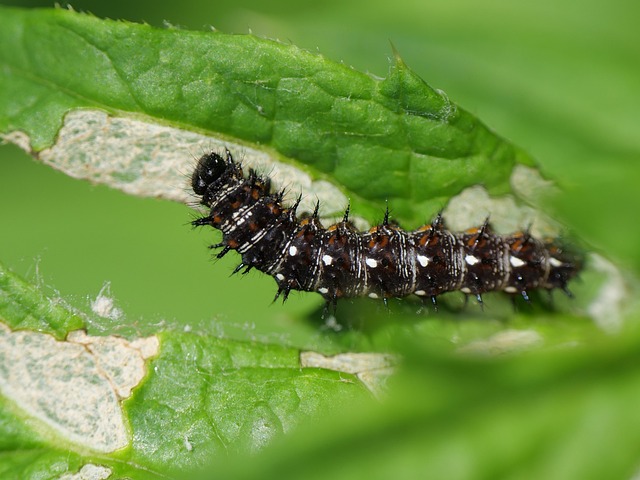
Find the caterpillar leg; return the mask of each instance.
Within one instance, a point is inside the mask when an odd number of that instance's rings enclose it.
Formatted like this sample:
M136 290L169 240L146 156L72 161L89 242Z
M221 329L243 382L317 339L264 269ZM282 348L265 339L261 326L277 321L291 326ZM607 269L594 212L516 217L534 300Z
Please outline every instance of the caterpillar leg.
M476 297L477 301L479 306L480 306L481 311L484 311L484 302L481 294L477 292Z
M436 295L432 295L428 297L423 296L419 296L419 297L421 301L421 306L418 311L417 313L420 314L424 311L428 311L430 309L426 308L430 305L432 305L434 312L438 312L438 306L437 299Z
M324 320L332 316L335 317L337 309L337 302L338 298L335 294L334 296L327 298L325 296L325 303L321 317Z
M279 287L273 300L272 303L275 303L278 298L282 295L282 302L283 304L287 301L291 288L287 287Z

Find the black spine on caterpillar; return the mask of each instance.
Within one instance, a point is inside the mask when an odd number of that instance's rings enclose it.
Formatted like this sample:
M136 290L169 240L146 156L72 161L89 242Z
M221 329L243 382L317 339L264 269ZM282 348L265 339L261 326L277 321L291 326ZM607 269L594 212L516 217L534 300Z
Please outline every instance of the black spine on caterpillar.
M223 232L223 241L211 248L223 248L216 256L221 257L231 250L235 250L242 255L242 262L234 272L255 268L274 277L278 286L277 299L281 294L285 301L291 290L319 292L329 304L335 305L338 298L364 296L384 299L414 294L436 304L436 297L441 293L457 291L476 296L480 304L484 292L500 291L521 296L528 301L528 292L534 289L561 289L570 295L567 284L582 268L583 256L563 248L555 239L537 240L525 231L503 236L492 233L489 223L458 233L448 232L440 215L430 224L409 233L389 222L388 211L382 224L360 233L348 220L348 207L343 220L327 228L319 221L317 204L314 214L299 219L295 214L300 198L291 208L282 206L283 193L270 193L270 181L251 170L247 176L228 150L225 158L213 152L201 157L192 176L192 188L210 210L208 215L193 222L195 226L209 225Z

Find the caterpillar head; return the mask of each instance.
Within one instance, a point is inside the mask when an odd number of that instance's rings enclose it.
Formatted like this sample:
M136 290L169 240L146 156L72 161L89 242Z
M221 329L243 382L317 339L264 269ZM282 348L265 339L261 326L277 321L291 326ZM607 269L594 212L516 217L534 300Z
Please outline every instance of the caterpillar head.
M197 195L204 195L206 192L209 186L221 178L230 166L230 162L218 154L213 151L202 156L199 160L197 166L192 175L191 183L194 191ZM228 155L228 159L230 159L230 155Z

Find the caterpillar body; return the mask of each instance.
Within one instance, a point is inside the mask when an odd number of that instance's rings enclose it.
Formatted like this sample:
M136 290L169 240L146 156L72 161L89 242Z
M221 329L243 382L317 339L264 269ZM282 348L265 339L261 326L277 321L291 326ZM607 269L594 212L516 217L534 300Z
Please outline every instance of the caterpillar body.
M407 232L389 221L388 209L382 223L364 232L358 231L349 220L349 207L340 222L325 228L318 219L318 203L313 214L298 217L296 212L300 199L291 206L283 206L283 192L271 193L271 180L251 170L245 175L240 164L226 150L226 159L214 152L202 155L192 176L192 189L210 211L207 215L192 222L194 226L208 225L223 232L222 242L210 247L223 249L216 255L219 259L231 250L236 250L243 258L234 273L256 269L272 276L278 285L276 300L281 294L284 301L292 290L318 292L334 310L338 298L366 296L386 302L389 298L416 295L437 307L436 297L444 292L458 291L475 296L482 305L482 293L500 291L529 300L529 291L536 289L561 289L570 295L566 284L582 269L581 255L567 250L555 239L538 240L524 230L503 236L493 233L487 220L483 225L461 232L449 232L439 214L432 223Z

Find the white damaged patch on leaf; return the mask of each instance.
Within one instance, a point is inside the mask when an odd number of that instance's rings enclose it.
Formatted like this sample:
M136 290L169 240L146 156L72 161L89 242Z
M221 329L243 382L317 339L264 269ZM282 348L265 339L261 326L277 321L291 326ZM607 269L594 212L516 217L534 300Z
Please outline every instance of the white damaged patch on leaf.
M292 203L300 192L304 195L299 211L313 211L316 199L321 200L321 214L327 215L342 211L348 203L348 199L337 187L326 181L314 180L306 173L290 165L278 162L267 153L193 132L125 117L113 117L100 110L81 109L69 112L53 146L38 153L32 153L28 137L20 132L12 132L1 137L5 141L15 143L29 153L37 156L40 160L72 177L110 186L136 196L163 198L189 204L195 202L189 187L189 178L199 156L208 151L223 152L226 147L247 169L251 167L272 178L274 190L287 189Z
M71 332L66 341L58 341L50 335L31 331L12 331L0 322L0 393L29 415L43 422L68 441L97 452L108 453L125 447L130 444L120 401L131 395L131 390L141 382L146 374L146 360L158 354L159 342L155 336L130 341L114 336L98 337L90 336L82 331Z
M86 464L76 473L66 473L59 477L59 480L105 480L109 478L112 473L111 469L103 466L91 464Z
M588 314L595 319L597 325L606 332L617 334L623 326L623 319L625 311L630 305L635 297L632 290L625 280L621 271L612 263L600 255L593 253L588 256L588 264L605 279L596 296L588 307Z
M538 210L526 205L518 204L512 196L494 197L490 196L486 189L481 186L474 186L464 190L449 201L443 213L444 218L449 228L454 231L462 231L474 226L482 225L487 218L498 233L505 234L523 230L530 226L531 233L538 238L549 236L554 237L560 233L560 226Z
M559 193L559 189L553 182L542 177L539 170L525 165L517 164L513 170L510 179L510 183L513 190L517 195L533 205L539 205L542 200L551 198Z
M302 368L321 368L356 375L361 382L378 398L384 391L387 378L394 372L394 367L397 363L397 358L392 355L376 353L347 353L330 356L326 356L316 352L308 351L300 353L300 360Z
M528 350L542 346L545 343L543 337L537 332L533 330L521 330L509 329L497 333L486 339L475 340L461 347L457 350L459 353L476 356L491 356L508 354Z

